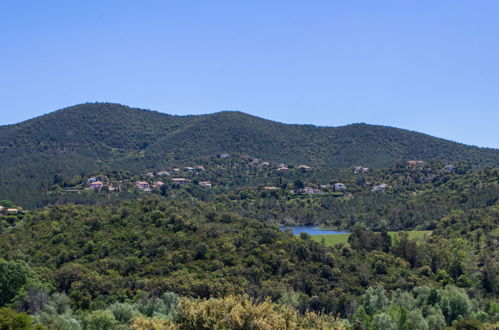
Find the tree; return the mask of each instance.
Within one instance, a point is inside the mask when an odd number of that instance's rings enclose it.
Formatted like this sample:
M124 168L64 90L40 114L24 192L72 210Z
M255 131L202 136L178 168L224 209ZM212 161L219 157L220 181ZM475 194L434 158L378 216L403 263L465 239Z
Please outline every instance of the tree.
M2 293L0 296L0 307L10 302L28 282L29 279L35 277L28 265L23 261L6 261L0 258L0 292Z
M115 329L118 324L112 312L107 310L98 310L89 314L84 318L85 328L87 330L111 330Z
M3 307L4 308L0 308L0 329L5 330L42 330L43 328L37 325L36 326L32 325L33 321L30 316L24 313L17 313L11 309Z
M300 180L296 180L293 185L294 185L295 190L300 191L305 187L304 182Z

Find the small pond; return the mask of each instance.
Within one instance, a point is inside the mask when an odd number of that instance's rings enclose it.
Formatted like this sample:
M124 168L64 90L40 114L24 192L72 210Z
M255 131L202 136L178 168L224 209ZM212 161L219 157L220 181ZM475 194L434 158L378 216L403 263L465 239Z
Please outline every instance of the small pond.
M294 235L297 236L301 233L304 232L310 235L314 235L333 234L345 234L350 232L344 231L339 231L323 229L317 226L284 226L279 229L284 232L287 228L292 230Z

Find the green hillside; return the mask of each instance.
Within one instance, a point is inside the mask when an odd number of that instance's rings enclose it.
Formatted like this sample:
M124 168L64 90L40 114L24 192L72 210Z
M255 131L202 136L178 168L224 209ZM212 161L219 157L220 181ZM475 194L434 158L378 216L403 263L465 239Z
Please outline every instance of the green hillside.
M413 240L405 233L390 235L357 229L352 232L348 247L342 244L329 247L313 240L307 235L294 236L280 231L275 227L228 212L218 211L213 205L200 202L167 202L153 196L108 207L98 206L54 205L13 218L0 216L0 290L0 307L7 305L19 311L28 312L51 330L54 324L64 324L57 329L127 329L132 318L170 315L167 307L155 299L182 296L179 308L184 309L190 298L234 299L245 302L249 296L256 305L267 299L279 305L281 313L301 313L301 319L310 311L344 319L356 329L372 329L377 315L387 311L394 315L395 323L408 324L399 329L440 329L464 318L470 318L484 322L497 322L499 315L496 300L498 285L496 248L498 205L458 213L442 219L432 235ZM68 323L89 323L104 311L113 327L68 327ZM197 318L194 314L174 310L169 318L181 323ZM311 325L305 325L294 329L330 329ZM174 327L145 327L137 329L179 329ZM247 308L239 307L227 313L231 315ZM214 328L191 326L180 329ZM63 304L64 308L49 307ZM227 327L247 329L252 327ZM284 305L293 310L282 309Z
M356 165L379 167L410 159L422 159L426 161L443 161L461 162L479 166L489 164L495 166L499 165L499 151L468 146L397 128L357 124L340 127L319 127L308 125L288 125L259 118L238 112L226 112L197 116L174 116L107 103L94 103L74 106L14 125L0 127L0 199L11 199L28 207L45 205L43 198L38 192L44 190L59 178L67 178L77 175L85 176L100 171L114 169L136 171L155 169L189 159L215 155L223 152L247 154L278 163L306 164L328 168L340 168Z

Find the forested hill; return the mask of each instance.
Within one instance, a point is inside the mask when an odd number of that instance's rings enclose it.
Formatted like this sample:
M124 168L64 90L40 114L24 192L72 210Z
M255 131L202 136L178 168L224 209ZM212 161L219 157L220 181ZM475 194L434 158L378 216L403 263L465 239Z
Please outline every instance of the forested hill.
M43 189L52 182L54 175L69 176L92 173L104 169L115 169L137 171L154 169L188 159L219 154L223 152L246 154L273 162L338 168L356 165L379 167L410 159L421 159L427 161L440 161L463 162L473 165L499 165L499 150L478 148L448 141L423 134L395 128L362 124L356 124L339 127L318 127L310 125L291 125L274 122L238 112L221 112L213 114L196 116L175 116L108 103L88 103L67 108L14 125L0 127L0 199L24 195L27 188L31 193Z

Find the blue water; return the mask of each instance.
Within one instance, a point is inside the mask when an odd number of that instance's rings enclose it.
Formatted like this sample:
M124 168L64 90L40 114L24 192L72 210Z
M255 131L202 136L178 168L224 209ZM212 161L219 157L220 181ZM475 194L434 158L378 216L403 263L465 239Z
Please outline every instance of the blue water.
M281 231L285 231L287 229L292 229L294 235L297 236L301 233L304 232L309 234L310 235L334 234L343 234L347 233L349 232L345 231L323 230L316 226L284 226L279 228Z

